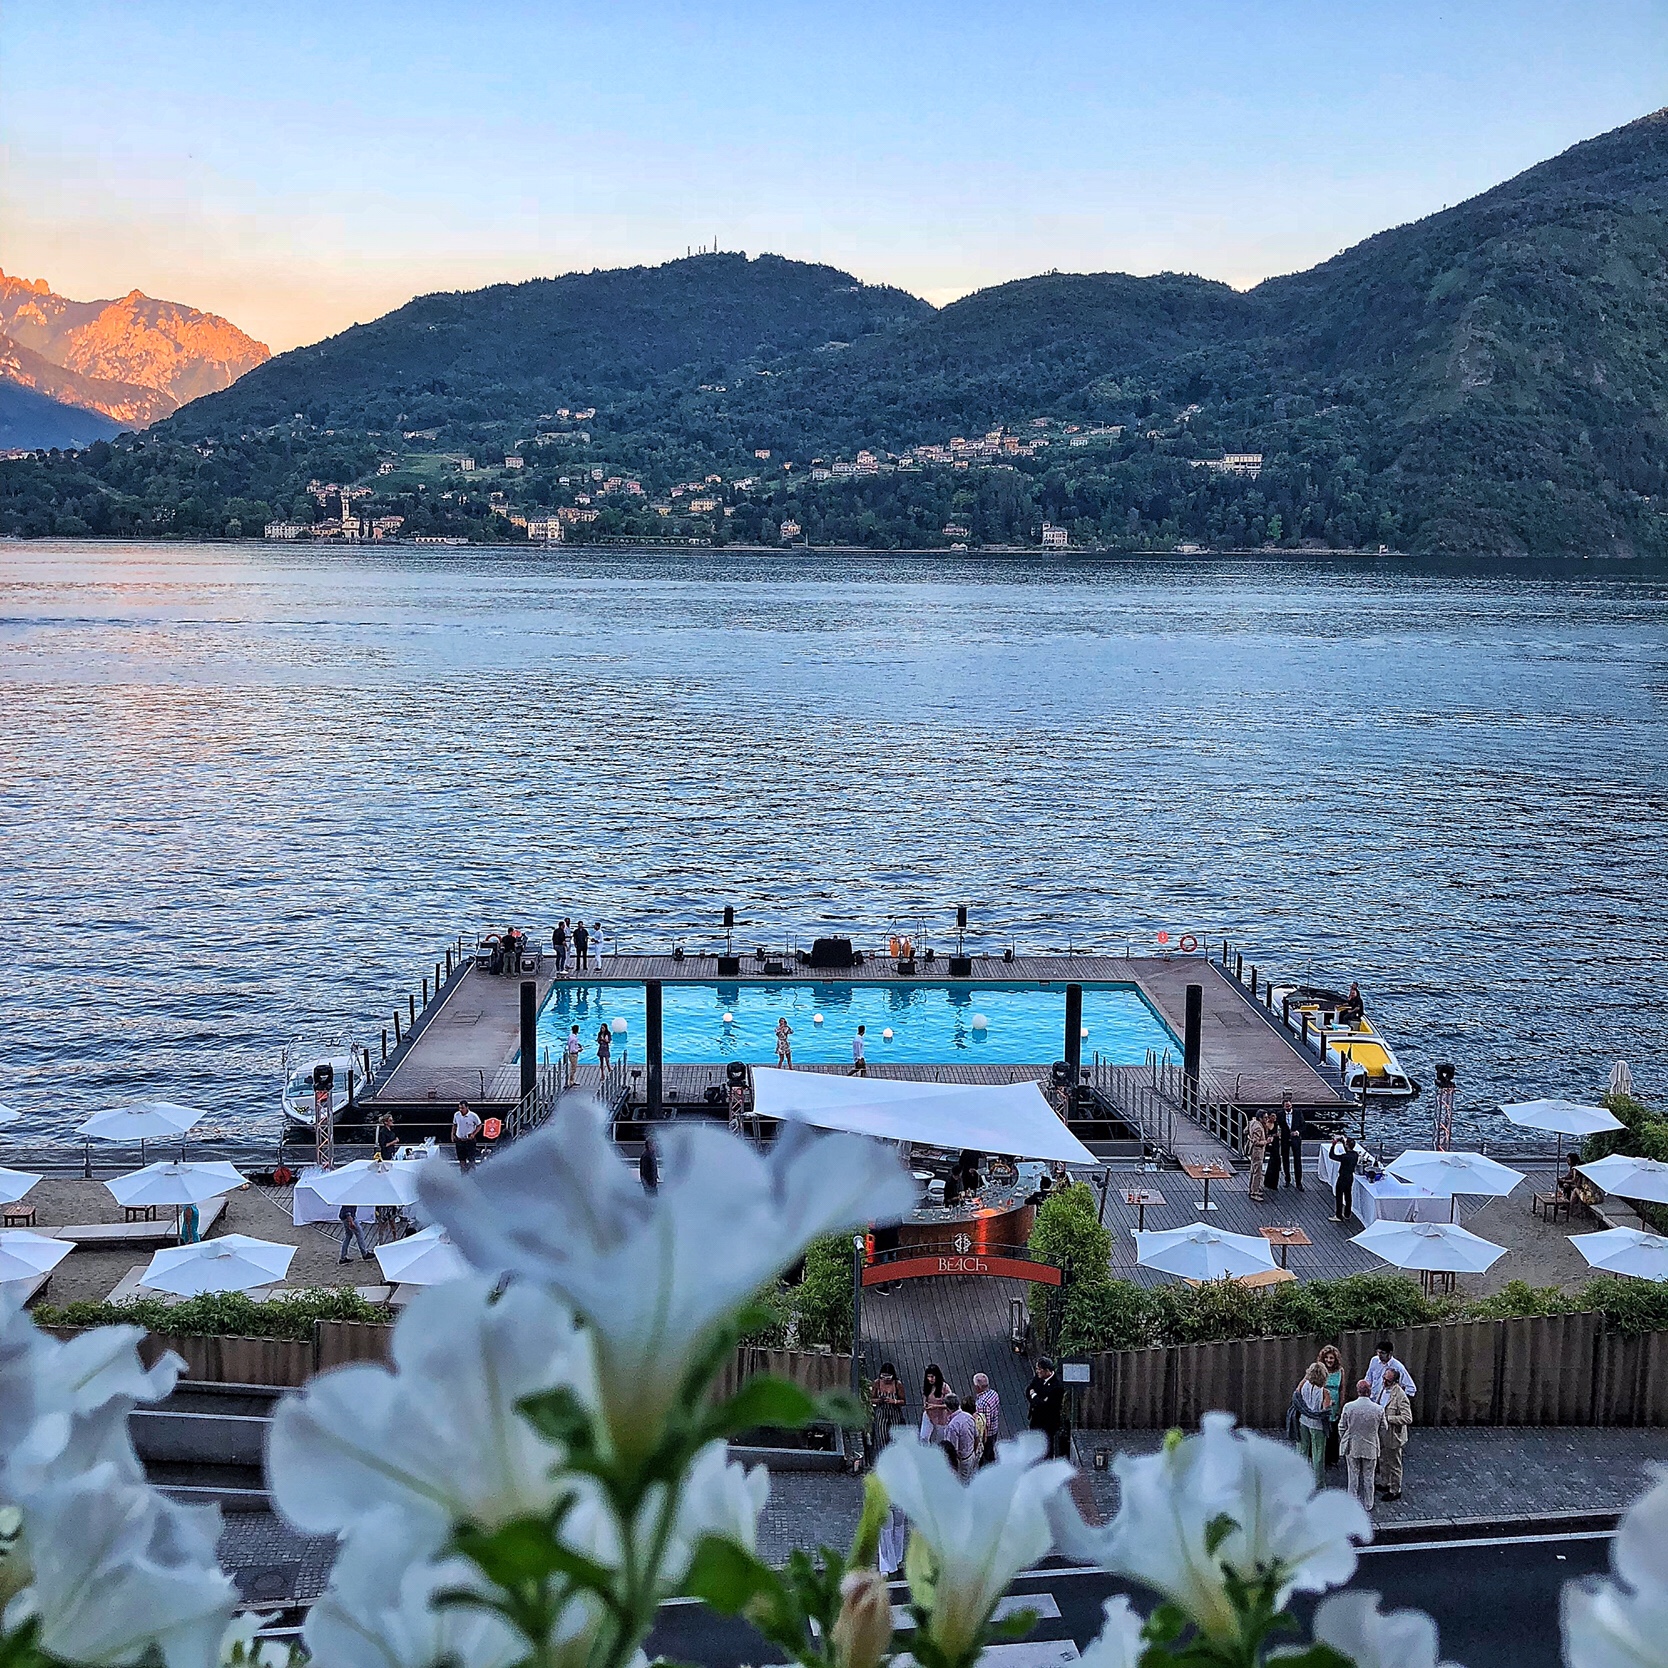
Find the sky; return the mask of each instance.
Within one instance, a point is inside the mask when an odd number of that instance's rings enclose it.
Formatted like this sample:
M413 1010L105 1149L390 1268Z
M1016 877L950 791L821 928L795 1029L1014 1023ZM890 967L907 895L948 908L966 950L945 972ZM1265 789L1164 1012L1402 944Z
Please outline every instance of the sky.
M610 0L587 3L368 3L22 0L0 7L0 267L83 300L140 290L221 313L277 349L317 340L425 293L583 269L660 262L701 244L820 260L943 303L980 287L1049 270L1191 271L1241 286L1317 263L1372 232L1430 213L1668 101L1668 7L1659 0L1448 0L1447 4L1295 0L981 3Z

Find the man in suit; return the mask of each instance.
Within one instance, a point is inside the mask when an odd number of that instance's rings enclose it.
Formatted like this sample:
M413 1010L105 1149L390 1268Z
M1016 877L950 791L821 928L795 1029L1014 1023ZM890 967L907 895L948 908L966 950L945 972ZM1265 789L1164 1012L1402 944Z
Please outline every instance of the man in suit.
M1058 1451L1063 1414L1063 1386L1057 1378L1052 1360L1046 1355L1038 1358L1036 1371L1025 1392L1029 1429L1044 1432L1048 1442L1047 1454L1052 1458Z
M1306 1123L1303 1111L1295 1107L1290 1091L1284 1091L1276 1123L1280 1170L1284 1173L1285 1180L1299 1190L1303 1189L1303 1164L1302 1143L1306 1133ZM1278 1187L1280 1177L1277 1173L1272 1184Z
M1358 1382L1356 1398L1343 1408L1338 1421L1339 1452L1347 1464L1349 1492L1370 1512L1376 1503L1375 1478L1382 1446L1388 1433L1385 1411L1373 1398L1371 1384L1364 1379Z

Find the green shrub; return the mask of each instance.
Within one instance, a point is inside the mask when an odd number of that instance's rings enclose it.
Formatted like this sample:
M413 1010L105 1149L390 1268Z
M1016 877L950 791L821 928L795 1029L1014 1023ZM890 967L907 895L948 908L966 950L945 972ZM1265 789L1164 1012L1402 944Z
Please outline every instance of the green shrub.
M837 1352L848 1352L852 1348L854 1248L851 1235L834 1234L818 1239L806 1251L803 1280L785 1291L797 1323L796 1339L799 1348L813 1349L825 1346Z
M116 1324L138 1325L153 1333L198 1336L241 1336L310 1340L317 1320L388 1323L388 1311L363 1299L352 1288L324 1287L277 1295L264 1302L256 1302L243 1293L208 1293L170 1306L156 1297L121 1303L82 1301L59 1306L39 1305L34 1312L37 1323L46 1327L92 1327Z
M1076 1183L1047 1197L1038 1208L1028 1247L1034 1256L1049 1260L1064 1269L1066 1290L1061 1294L1062 1302L1069 1302L1072 1286L1081 1281L1100 1282L1109 1278L1113 1237L1098 1221L1099 1195L1085 1183ZM1034 1283L1029 1296L1032 1318L1041 1328L1053 1294L1053 1288Z
M1071 1355L1096 1351L1141 1348L1155 1342L1153 1313L1148 1291L1130 1282L1108 1278L1075 1280L1065 1295L1059 1345L1061 1353Z
M1591 1162L1614 1153L1650 1158L1660 1162L1668 1162L1668 1118L1632 1096L1608 1093L1603 1103L1623 1123L1621 1129L1600 1132L1585 1138L1581 1150L1582 1162ZM1659 1233L1668 1233L1668 1206L1629 1201L1650 1228Z
M1466 1318L1482 1320L1515 1318L1573 1312L1593 1307L1555 1287L1534 1287L1521 1280L1509 1281L1497 1294L1465 1303L1464 1312Z
M1576 1306L1581 1309L1595 1311L1603 1315L1607 1326L1621 1332L1638 1333L1668 1329L1668 1283L1658 1284L1617 1275L1599 1275L1590 1280L1583 1288Z

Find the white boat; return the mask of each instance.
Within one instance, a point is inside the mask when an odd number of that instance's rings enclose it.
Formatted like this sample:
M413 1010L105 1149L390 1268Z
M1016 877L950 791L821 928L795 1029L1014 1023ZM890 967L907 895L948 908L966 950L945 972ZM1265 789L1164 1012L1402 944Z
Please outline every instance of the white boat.
M1420 1085L1403 1069L1387 1040L1364 1015L1347 1019L1340 1015L1348 1000L1345 994L1319 987L1274 985L1271 994L1275 1009L1289 1012L1292 1029L1300 1031L1305 1013L1309 1019L1309 1035L1318 1041L1324 1035L1328 1056L1341 1064L1345 1092L1357 1097L1364 1093L1369 1101L1406 1101L1420 1094Z
M287 1123L314 1130L320 1095L327 1097L332 1127L340 1123L354 1099L360 1095L366 1085L366 1072L352 1043L342 1040L317 1046L294 1041L282 1051L282 1110ZM329 1067L329 1089L319 1088L320 1067Z

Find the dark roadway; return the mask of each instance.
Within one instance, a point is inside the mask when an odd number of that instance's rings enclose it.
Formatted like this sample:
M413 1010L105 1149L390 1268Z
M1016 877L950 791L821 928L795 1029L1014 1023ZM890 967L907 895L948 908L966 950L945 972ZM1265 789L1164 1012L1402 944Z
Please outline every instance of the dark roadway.
M1607 1568L1609 1536L1573 1537L1442 1543L1364 1551L1353 1588L1381 1593L1384 1609L1416 1607L1432 1613L1439 1624L1441 1657L1469 1668L1555 1668L1559 1661L1558 1596L1563 1582ZM743 1624L714 1616L698 1605L665 1606L648 1653L716 1668L779 1662L782 1654ZM1032 1641L1071 1641L1081 1649L1099 1630L1103 1599L1125 1589L1145 1609L1149 1597L1101 1573L1044 1568L1015 1582L1014 1593L1051 1596L1060 1614L1038 1622ZM1004 1650L1005 1668L1031 1668L1032 1663L1059 1659L1061 1652L1029 1652L1021 1645ZM1293 1606L1306 1623L1311 1600ZM894 1600L906 1597L899 1585Z

